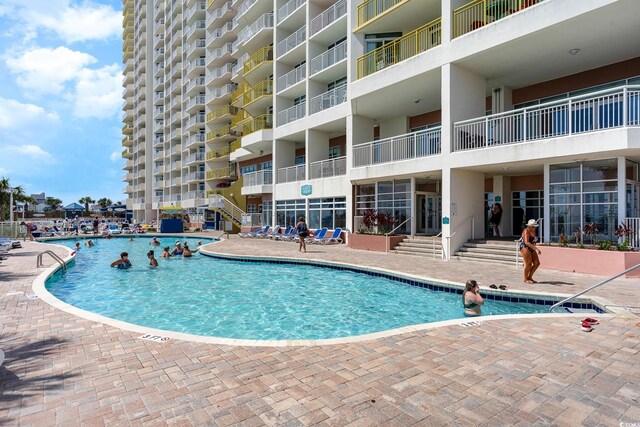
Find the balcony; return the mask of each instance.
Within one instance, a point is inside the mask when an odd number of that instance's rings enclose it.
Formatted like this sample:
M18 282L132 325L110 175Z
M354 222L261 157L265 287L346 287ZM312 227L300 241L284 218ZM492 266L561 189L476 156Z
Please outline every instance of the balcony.
M544 0L475 0L453 11L453 38L455 38L475 30L493 22L497 21L507 16L518 12L526 8L542 2Z
M206 82L207 86L208 85L215 82L216 86L225 81L229 81L232 73L233 66L230 62L221 67L213 70L207 73Z
M277 183L280 184L290 182L302 181L306 179L305 174L306 168L304 164L300 164L294 166L278 169L277 179Z
M279 24L292 14L301 6L305 3L305 0L290 0L283 6L278 9L277 16L277 23Z
M232 22L228 22L220 27L213 30L207 35L206 42L208 48L214 48L222 44L232 42L236 35L233 32L233 26Z
M231 60L233 45L232 43L227 43L222 46L213 50L206 58L207 62L207 67L218 67L224 65L224 62Z
M278 112L278 126L281 126L299 119L305 117L306 113L306 101L301 103L293 106L282 111Z
M196 40L191 44L186 46L186 53L187 59L190 59L193 53L197 50L202 50L205 46L206 42L204 38Z
M353 167L361 167L412 159L436 155L441 153L441 128L434 128L401 135L357 145L353 147Z
M271 46L262 48L253 54L244 62L243 67L243 71L244 75L246 75L257 69L259 67L264 64L271 63L273 60L273 47Z
M185 144L185 148L187 148L194 145L198 145L205 142L205 138L203 134L194 134L187 138Z
M198 171L196 172L192 172L186 175L184 179L184 183L187 183L193 181L203 181L205 178L205 172L203 171Z
M306 65L301 66L293 69L293 70L278 78L278 92L281 92L294 85L304 80L306 76Z
M250 51L252 50L249 44L251 40L264 30L272 30L274 25L274 20L273 13L266 13L256 20L255 22L238 33L238 37L237 42L238 46L243 46L246 51ZM272 32L270 31L265 34L264 40L256 40L256 43L251 43L259 46L263 46L267 44L266 41L271 39Z
M236 114L232 117L231 124L231 128L234 129L241 128L243 124L247 121L252 119L252 116L248 114L246 110L242 109L239 109Z
M183 194L183 198L184 200L195 199L200 199L205 198L205 194L204 190L201 190L197 191L190 191Z
M346 156L310 163L310 179L315 179L346 175Z
M312 59L310 64L311 68L311 74L312 76L332 66L341 61L346 59L347 53L347 46L346 41L344 41L334 47L319 55Z
M214 150L208 151L206 154L206 160L208 161L212 161L221 159L226 157L230 154L230 150L231 151L229 147L224 147L226 148L221 148Z
M357 26L359 27L370 21L384 12L401 3L406 2L410 0L366 0L357 6Z
M343 16L346 15L347 9L347 4L346 0L340 0L324 11L319 15L315 17L311 20L310 29L310 35L312 36L318 33Z
M293 51L296 47L301 45L306 39L306 26L303 26L295 32L277 44L277 57L280 58L287 54L289 52Z
M640 127L640 85L628 85L538 105L454 123L452 152L517 144L532 141L562 137L624 127Z
M199 162L203 162L205 158L205 154L203 153L195 153L186 157L183 162L186 165L190 165L188 164Z
M262 170L260 171L252 172L242 175L244 187L254 186L265 185L273 184L273 175L272 170Z
M208 124L217 121L217 120L228 119L237 114L238 110L237 108L230 105L225 105L217 108L207 114L206 118Z
M233 82L224 86L217 88L209 90L209 94L206 97L206 102L207 104L214 101L217 102L223 102L221 101L227 102L229 98L230 100L232 95L236 89L236 86Z
M270 105L272 104L273 84L273 80L265 80L250 88L243 96L243 105L249 114L254 115L262 111Z
M210 143L213 142L227 141L235 138L234 134L231 129L230 125L214 129L206 134L206 142Z
M441 44L441 17L437 19L426 24L397 39L362 56L357 59L357 78L359 79L424 52Z
M252 133L262 130L268 129L272 129L273 125L273 119L271 114L265 114L254 119L244 124L242 130L243 136L246 136Z
M347 98L347 85L341 85L329 91L315 97L311 99L310 104L310 114L313 114L322 111L340 104L346 102Z
M237 176L236 168L235 165L227 167L211 170L206 172L206 180L217 179L235 179Z

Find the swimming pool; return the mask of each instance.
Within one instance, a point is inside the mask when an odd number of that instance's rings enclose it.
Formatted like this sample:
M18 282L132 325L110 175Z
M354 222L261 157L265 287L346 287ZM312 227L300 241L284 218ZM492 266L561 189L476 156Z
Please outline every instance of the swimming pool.
M151 238L138 236L131 242L126 238L98 239L94 248L82 248L66 274L57 271L46 283L47 290L57 298L75 307L107 317L146 327L205 336L254 340L284 340L340 338L389 330L405 326L459 318L463 316L460 294L435 291L364 273L306 265L285 263L246 262L213 258L196 253L193 258L159 259L159 268L149 269L146 256ZM483 308L484 315L504 314L547 313L547 305L487 300ZM122 250L129 253L133 267L127 270L118 270L108 265L117 258ZM163 246L173 246L177 238L160 237L161 246L155 248L157 259ZM195 248L198 238L180 239ZM76 240L65 240L58 242L72 248Z

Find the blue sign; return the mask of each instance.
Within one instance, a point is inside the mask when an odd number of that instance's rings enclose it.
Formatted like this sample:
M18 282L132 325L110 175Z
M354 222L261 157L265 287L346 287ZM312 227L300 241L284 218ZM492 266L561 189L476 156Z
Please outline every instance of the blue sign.
M306 196L308 196L312 194L312 185L308 184L301 186L301 195Z
M446 225L450 224L450 218L448 217L443 217L442 220L442 224Z
M501 196L495 196L495 202L501 202Z

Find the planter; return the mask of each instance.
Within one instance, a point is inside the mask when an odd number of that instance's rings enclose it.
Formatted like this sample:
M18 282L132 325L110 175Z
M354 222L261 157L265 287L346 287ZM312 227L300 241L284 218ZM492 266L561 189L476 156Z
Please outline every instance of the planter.
M540 269L546 269L609 276L619 273L635 265L640 263L640 252L630 252L608 251L589 249L583 249L549 246L540 246L542 253L540 257L541 264ZM626 277L640 277L640 268L626 275Z
M353 249L365 250L383 252L388 252L391 250L403 240L404 240L405 236L389 236L365 234L349 234L348 246Z

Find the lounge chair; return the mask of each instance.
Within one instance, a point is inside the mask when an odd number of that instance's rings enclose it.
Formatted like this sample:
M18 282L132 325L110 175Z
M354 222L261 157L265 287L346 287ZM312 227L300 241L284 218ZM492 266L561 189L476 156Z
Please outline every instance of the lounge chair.
M113 224L110 224L108 230L109 233L112 234L121 234L121 230L119 229L117 225Z
M343 241L340 236L341 236L342 231L343 230L339 227L334 230L334 231L331 236L326 237L318 241L318 243L325 244L339 244L343 242Z
M274 239L276 240L289 241L294 239L296 235L297 232L295 227L291 226L289 226L287 230L288 230L278 236L275 236Z
M314 244L319 243L324 239L328 230L326 227L321 228L323 229L318 230L314 233L313 237L307 237L305 241L310 244Z
M245 238L250 237L248 238L254 237L258 234L264 232L264 227L262 227L258 229L250 232L242 232L238 233L238 237L243 238ZM265 226L268 227L270 226Z
M268 236L271 239L276 240L280 240L284 237L290 234L293 227L291 226L287 226L287 227L282 233L272 234Z
M273 236L278 235L280 234L281 226L277 225L273 227L270 232L266 232L256 235L256 237L261 238L270 238Z

